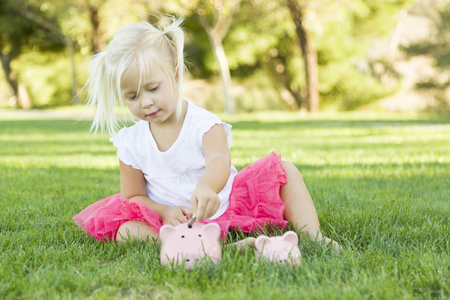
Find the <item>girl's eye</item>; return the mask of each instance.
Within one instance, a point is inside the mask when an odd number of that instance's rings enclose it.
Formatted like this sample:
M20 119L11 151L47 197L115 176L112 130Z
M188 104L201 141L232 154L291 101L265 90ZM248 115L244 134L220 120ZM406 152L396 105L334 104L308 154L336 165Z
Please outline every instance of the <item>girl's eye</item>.
M149 91L156 91L159 87L159 85L158 85L154 87L149 89Z
M138 97L137 93L136 95L132 96L131 96L127 99L132 100L136 100Z

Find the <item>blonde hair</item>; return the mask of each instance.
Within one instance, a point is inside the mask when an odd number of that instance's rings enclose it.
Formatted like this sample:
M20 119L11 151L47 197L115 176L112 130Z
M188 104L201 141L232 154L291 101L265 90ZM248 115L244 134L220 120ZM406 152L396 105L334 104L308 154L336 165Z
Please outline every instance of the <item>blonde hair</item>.
M162 29L157 28L146 22L136 23L123 26L119 28L112 39L108 44L108 49L93 56L90 67L90 74L85 86L88 90L87 100L90 107L97 107L91 130L96 133L99 129L103 134L106 130L110 135L114 135L120 126L116 113L117 104L124 108L121 90L121 81L130 69L139 71L141 80L146 76L155 65L160 66L166 74L171 76L173 82L178 81L177 92L177 106L176 115L179 120L182 109L182 85L184 69L184 56L183 52L184 42L184 35L181 25L183 19L172 18L170 24Z

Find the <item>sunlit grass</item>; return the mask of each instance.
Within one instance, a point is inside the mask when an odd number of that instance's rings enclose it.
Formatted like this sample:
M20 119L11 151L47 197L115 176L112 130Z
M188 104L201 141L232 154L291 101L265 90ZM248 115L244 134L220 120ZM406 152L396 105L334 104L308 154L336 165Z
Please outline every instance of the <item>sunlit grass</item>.
M52 299L56 298L129 299L141 298L174 299L339 299L448 298L450 294L448 281L450 264L450 205L450 119L370 114L340 114L309 116L286 113L263 113L254 115L221 116L233 125L232 161L239 169L274 150L299 168L314 200L324 233L342 243L344 250L338 255L327 248L304 240L299 241L303 256L303 267L297 270L279 266L270 266L259 263L251 250L240 253L224 247L223 260L215 267L207 266L199 270L189 271L182 269L169 270L159 264L159 245L148 243L129 243L124 246L94 241L76 227L71 218L89 204L119 191L119 174L116 150L106 137L89 135L89 121L8 118L0 122L0 187L2 220L0 224L0 298Z

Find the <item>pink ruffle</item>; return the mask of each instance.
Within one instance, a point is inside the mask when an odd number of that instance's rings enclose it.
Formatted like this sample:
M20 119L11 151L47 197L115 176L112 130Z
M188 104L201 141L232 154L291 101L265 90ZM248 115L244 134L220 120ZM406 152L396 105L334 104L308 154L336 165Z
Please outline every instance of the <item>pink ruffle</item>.
M288 223L283 216L285 206L280 197L280 187L287 183L286 173L281 163L280 156L273 152L271 154L258 160L241 170L235 177L230 198L230 204L226 212L218 218L213 220L205 220L200 223L217 223L221 229L222 237L226 236L230 227L238 229L248 233L257 230L262 231L268 223L282 230ZM97 201L72 218L76 224L91 236L99 240L108 239L115 240L119 227L124 223L131 220L147 221L158 233L163 223L156 213L140 202L132 202L126 199L122 199L118 193L107 198Z
M91 236L99 240L110 239L115 240L119 227L124 223L131 220L146 221L158 232L161 225L161 220L157 214L145 205L139 202L132 202L126 199L121 198L119 193L98 201L89 206L72 218L77 225Z
M258 160L241 170L234 179L232 191L230 197L230 205L226 212L218 218L209 222L217 223L221 228L222 234L226 235L230 227L238 229L248 233L257 230L262 231L268 223L282 230L289 223L283 217L285 205L281 200L280 195L280 187L287 183L286 172L282 166L280 156L273 152L271 154Z

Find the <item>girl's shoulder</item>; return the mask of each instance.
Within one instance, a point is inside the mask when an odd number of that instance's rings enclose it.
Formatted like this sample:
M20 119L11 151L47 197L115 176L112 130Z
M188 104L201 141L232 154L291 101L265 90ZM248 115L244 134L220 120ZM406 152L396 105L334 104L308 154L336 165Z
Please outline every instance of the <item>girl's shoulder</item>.
M232 140L231 130L232 126L228 123L224 122L215 114L188 101L188 122L193 135L197 141L198 144L201 145L204 134L207 133L215 124L223 125L227 134L228 138L228 144L231 145L231 138Z
M110 140L114 145L119 144L126 142L130 142L130 140L136 139L140 139L141 136L142 138L142 134L145 134L146 127L148 131L148 122L141 120L131 126L127 127L124 127L117 132L117 134L110 138Z
M199 106L188 100L186 100L188 103L188 115L189 113L194 120L194 121L199 122L219 121L222 122L220 118L215 114Z

